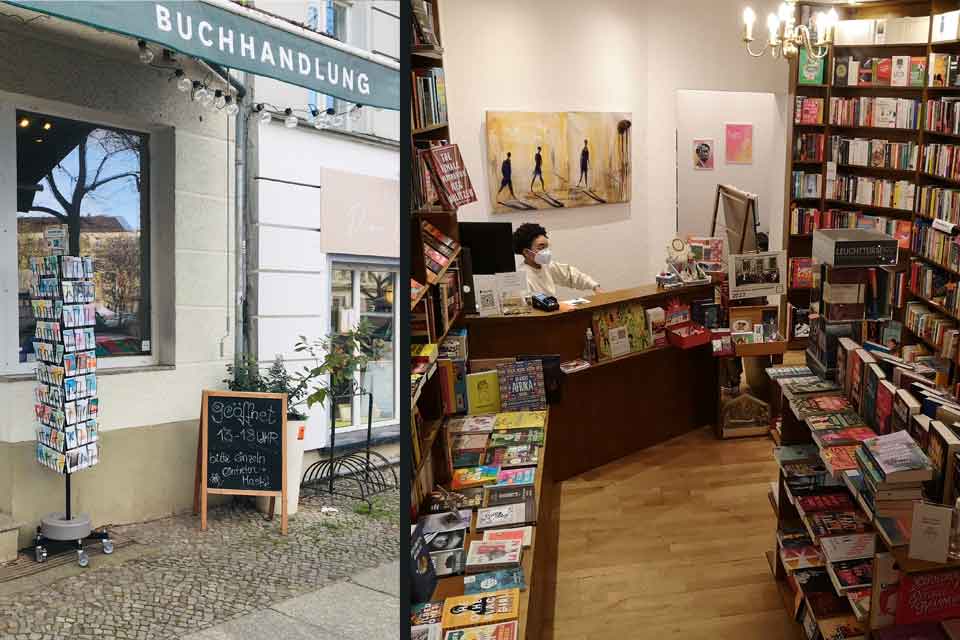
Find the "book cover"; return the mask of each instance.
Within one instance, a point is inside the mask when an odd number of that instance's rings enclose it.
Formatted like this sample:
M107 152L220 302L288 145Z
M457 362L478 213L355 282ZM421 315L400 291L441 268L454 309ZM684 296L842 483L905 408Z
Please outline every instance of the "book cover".
M849 56L837 56L834 60L834 73L833 82L834 86L847 86L848 84Z
M900 571L896 569L895 559L892 553L886 552L879 552L875 555L873 572L875 577L875 584L872 590L870 609L870 624L871 628L889 627L895 623L895 616L899 591Z
M478 200L456 143L439 146L432 146L424 150L423 154L430 170L440 187L438 191L446 210L455 209Z
M485 592L516 588L522 591L526 590L525 576L521 567L512 568L464 576L464 593L468 595Z
M469 415L462 419L462 422L458 422L457 428L447 427L450 432L470 433L489 433L493 431L494 427L496 414L481 414L477 415Z
M411 631L410 640L442 640L442 625L438 623L435 624L412 626L410 630Z
M444 629L454 629L515 620L519 613L519 589L509 589L499 591L453 597L447 598L444 602L444 609L442 617L442 624Z
M930 621L934 622L947 619L960 617L960 579L960 569L948 569L950 570L912 574L902 572L896 608L896 625L903 625Z
M826 494L818 494L796 497L796 507L802 514L824 511L854 510L855 506L847 493L830 493Z
M454 451L482 451L486 449L489 437L489 435L484 433L461 433L453 436L451 446Z
M921 56L915 56L910 58L910 86L916 87L920 87L924 86L926 76L927 60Z
M885 379L881 379L878 384L875 405L875 420L874 425L878 434L885 434L890 433L892 428L891 424L892 418L894 397L897 390L893 383Z
M484 487L484 492L483 507L490 507L519 502L523 502L527 499L535 496L535 490L532 484L525 485L488 485Z
M437 577L434 566L429 553L423 531L423 525L418 523L411 536L411 547L410 568L412 599L416 602L424 602L429 599L436 587Z
M474 540L470 544L467 556L466 569L468 573L479 573L519 565L521 561L522 543L515 540L490 541L486 540Z
M562 398L562 390L563 372L561 368L561 359L560 355L518 355L515 359L519 362L534 360L539 360L542 364L544 380L544 384L547 404L554 404L560 402Z
M477 511L477 530L501 527L513 527L535 523L536 518L534 497L529 497L522 502L482 508Z
M604 360L633 352L643 351L651 346L651 336L646 327L646 311L640 303L623 303L618 305L610 305L594 312L592 322L599 360Z
M892 62L891 58L881 58L876 60L874 84L879 85L892 85Z
M411 605L411 625L427 625L440 623L442 618L443 601L435 601L416 604Z
M835 585L839 591L844 591L855 588L864 588L872 584L872 558L868 559L858 559L833 562L828 565L828 570L834 580Z
M462 574L464 570L464 550L461 548L434 552L430 554L431 559L438 577L444 577L453 575Z
M854 616L848 615L847 616L835 617L823 620L818 620L818 626L822 638L827 639L833 639L854 640L858 638L866 638L867 627Z
M484 464L506 468L523 467L534 466L538 464L540 447L536 445L524 444L490 448L487 450Z
M893 56L892 60L890 80L891 86L905 87L909 86L910 78L910 56Z
M873 430L865 426L859 426L827 431L814 431L812 435L819 446L825 448L843 446L856 445L866 439L874 437L877 435Z
M521 542L523 547L527 547L531 546L533 537L533 527L529 526L522 526L524 527L493 529L484 531L482 539L494 541L503 540L515 540Z
M799 56L799 69L798 84L803 85L818 85L824 83L823 74L824 74L825 58L817 59L807 54L806 48L801 48Z
M917 445L907 432L901 431L866 440L862 445L883 476L886 482L897 482L928 481L932 476L932 467L929 459Z
M835 431L849 428L866 427L863 421L858 413L849 409L840 412L809 415L804 419L809 428L814 432L821 431Z
M454 490L462 488L474 487L495 482L500 471L499 467L491 466L478 466L478 467L458 469L454 470L451 486Z
M500 388L497 371L484 371L484 372L468 374L466 378L467 388L468 407L471 414L496 413L500 411Z
M424 516L418 520L418 525L422 527L422 535L426 536L441 531L450 531L459 529L468 528L472 517L472 511L469 509L464 509L455 514L446 512L442 512Z
M452 465L454 469L474 467L480 466L484 464L484 451L452 451Z
M816 512L809 517L810 528L817 539L836 535L845 535L863 533L871 528L869 522L861 512L850 510L848 511L824 512Z
M546 395L542 362L538 360L502 364L497 366L497 375L499 383L500 408L504 411L541 410L546 407Z
M443 531L433 533L426 536L428 550L431 554L436 552L463 549L467 532L467 528L453 530Z
M496 431L507 430L532 429L542 429L546 423L547 411L511 411L498 413L494 419L492 428Z
M823 566L824 562L823 556L819 549L809 539L805 540L796 540L784 539L779 550L781 560L785 567L790 571Z
M509 622L465 628L447 631L442 640L517 640L518 630L518 623L514 621Z
M497 485L514 485L533 484L535 480L536 467L523 467L525 468L505 469L498 470L497 479Z
M531 429L519 429L508 431L497 431L492 434L488 446L495 447L508 446L522 444L533 444L542 445L544 440L543 430L539 428Z
M954 474L951 465L960 449L960 439L952 428L938 420L932 420L930 424L927 453L933 469L933 477L925 485L925 494L929 500L953 507L952 499L954 492L953 482Z
M869 533L826 537L821 540L821 547L827 560L833 562L860 559L872 559L874 554L876 537L874 533Z

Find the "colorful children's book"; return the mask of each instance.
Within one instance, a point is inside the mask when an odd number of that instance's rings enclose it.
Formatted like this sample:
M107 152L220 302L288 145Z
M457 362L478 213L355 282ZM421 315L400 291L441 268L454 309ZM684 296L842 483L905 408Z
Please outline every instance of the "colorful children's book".
M537 428L541 429L545 426L547 411L539 410L541 411L509 411L496 414L493 423L493 430L497 431L504 430L527 429Z
M497 481L500 470L499 467L491 466L478 466L478 467L455 469L450 487L455 490L462 488L480 486Z
M428 602L411 605L411 625L426 625L440 623L442 618L443 606L443 601Z
M444 629L454 629L514 620L519 616L519 589L515 588L485 593L450 597L445 600L442 623ZM466 640L469 636L462 636Z
M497 370L469 374L466 376L468 407L469 414L477 414L496 413L500 411L500 391Z
M498 365L497 374L499 384L500 408L505 411L542 410L546 407L546 396L542 360L529 360L527 361Z
M533 484L535 480L536 467L526 467L525 468L507 469L501 469L497 475L496 480L496 485L516 485Z

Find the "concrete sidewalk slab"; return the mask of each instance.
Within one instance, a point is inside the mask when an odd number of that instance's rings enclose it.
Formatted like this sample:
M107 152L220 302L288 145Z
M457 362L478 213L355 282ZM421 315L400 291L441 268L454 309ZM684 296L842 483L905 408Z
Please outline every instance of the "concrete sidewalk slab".
M388 594L392 595L399 598L400 572L398 563L388 563L378 567L364 571L349 579L355 584Z
M272 609L331 633L333 637L344 640L394 640L399 637L399 598L365 587L343 582L274 605Z
M396 640L399 636L400 615L399 598L399 562L391 562L360 573L346 581L334 584L300 596L277 603L266 609L242 616L208 629L185 636L182 640L251 640L265 638L281 638L285 640Z
M304 624L301 620L294 619L271 609L265 609L236 619L188 636L183 640L248 640L272 638L287 640L336 640L335 636L312 625Z

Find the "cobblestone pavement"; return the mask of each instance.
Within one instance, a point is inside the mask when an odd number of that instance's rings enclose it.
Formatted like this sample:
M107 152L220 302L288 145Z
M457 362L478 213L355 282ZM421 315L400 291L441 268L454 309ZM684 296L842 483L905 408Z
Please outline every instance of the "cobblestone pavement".
M278 601L311 592L372 567L399 558L399 493L395 491L376 497L373 513L365 513L366 503L332 496L303 497L288 536L279 536L279 518L267 523L251 506L236 504L211 510L208 532L199 532L199 518L184 515L141 524L113 527L116 536L135 540L139 544L117 551L117 555L149 545L148 551L112 566L96 567L96 557L85 572L24 593L0 597L0 640L155 640L177 638L265 608ZM320 512L323 506L336 506L337 514Z

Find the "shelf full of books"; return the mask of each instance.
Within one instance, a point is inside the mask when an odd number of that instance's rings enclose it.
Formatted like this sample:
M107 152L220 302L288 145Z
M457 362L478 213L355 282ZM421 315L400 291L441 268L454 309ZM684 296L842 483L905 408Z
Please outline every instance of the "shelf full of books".
M58 256L29 258L31 302L36 325L34 347L37 362L36 369L35 411L37 424L36 460L42 465L60 474L70 474L98 465L100 457L99 429L98 425L99 405L96 374L97 360L94 327L96 319L95 302L94 264L92 257Z

